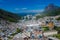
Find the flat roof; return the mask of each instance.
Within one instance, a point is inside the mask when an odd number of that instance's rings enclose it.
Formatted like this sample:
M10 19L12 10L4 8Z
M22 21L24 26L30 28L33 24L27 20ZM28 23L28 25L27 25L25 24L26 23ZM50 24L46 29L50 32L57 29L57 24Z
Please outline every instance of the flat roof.
M25 26L39 26L39 24L28 24Z

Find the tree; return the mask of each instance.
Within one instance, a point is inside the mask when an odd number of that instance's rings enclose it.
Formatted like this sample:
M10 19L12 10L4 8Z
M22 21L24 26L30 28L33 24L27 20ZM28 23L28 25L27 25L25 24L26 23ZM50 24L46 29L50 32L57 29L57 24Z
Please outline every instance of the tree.
M18 33L22 32L24 30L17 28L16 31Z
M37 15L36 18L36 20L40 18L43 18L43 16Z
M60 17L56 19L56 20L60 20Z
M55 26L54 29L58 31L58 34L60 34L60 27Z

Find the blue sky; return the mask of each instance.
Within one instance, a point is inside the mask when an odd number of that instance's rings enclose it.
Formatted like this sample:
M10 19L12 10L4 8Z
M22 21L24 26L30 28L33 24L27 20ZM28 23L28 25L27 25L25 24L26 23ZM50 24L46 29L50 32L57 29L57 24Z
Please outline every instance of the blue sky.
M39 12L43 11L46 6L51 3L55 4L56 5L60 6L60 0L0 0L0 8L4 9L5 10L17 13L26 12Z

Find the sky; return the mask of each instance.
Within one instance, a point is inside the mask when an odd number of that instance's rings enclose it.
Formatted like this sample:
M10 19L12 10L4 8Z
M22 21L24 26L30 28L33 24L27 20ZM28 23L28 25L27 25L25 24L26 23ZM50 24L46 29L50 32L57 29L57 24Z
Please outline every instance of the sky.
M42 12L47 5L51 3L56 4L54 5L60 6L60 0L0 0L0 9L2 9L12 12L16 13L27 12L27 13L30 12Z

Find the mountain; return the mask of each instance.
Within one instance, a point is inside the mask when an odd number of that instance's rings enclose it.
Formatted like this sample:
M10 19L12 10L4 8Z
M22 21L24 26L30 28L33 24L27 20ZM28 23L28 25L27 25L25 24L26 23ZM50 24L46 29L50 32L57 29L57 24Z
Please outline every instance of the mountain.
M49 4L48 7L47 5L43 13L42 14L42 15L47 16L53 16L60 15L60 7L53 4Z
M12 22L16 22L20 19L22 18L16 14L15 14L11 12L6 11L2 9L0 9L0 19L6 20Z
M37 15L36 18L37 19L47 16L53 16L60 15L60 7L53 4L49 4L49 5L45 7L44 11L39 14L41 15Z

